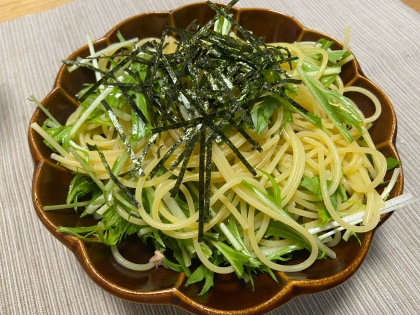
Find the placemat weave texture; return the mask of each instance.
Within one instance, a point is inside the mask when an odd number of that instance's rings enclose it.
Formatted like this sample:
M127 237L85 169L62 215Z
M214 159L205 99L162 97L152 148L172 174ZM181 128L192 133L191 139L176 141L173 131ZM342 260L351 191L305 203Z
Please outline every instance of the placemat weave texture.
M183 0L156 1L152 0L78 0L49 11L0 24L0 314L99 314L104 315L127 314L187 314L183 310L170 306L139 305L115 298L94 284L81 268L75 257L44 228L36 216L31 199L31 185L33 166L27 141L28 122L35 108L27 99L32 94L41 99L50 91L61 61L85 43L85 33L99 39L114 25L133 15L150 11L167 11L195 1ZM393 104L398 117L398 132L397 145L405 171L405 191L419 197L420 171L419 165L420 147L420 117L419 106L420 84L420 15L398 0L343 0L339 1L325 0L310 1L298 0L241 0L237 6L266 8L292 15L305 26L342 40L346 23L351 26L350 48L360 63L366 75L385 92ZM415 314L420 312L420 204L414 204L396 212L377 232L367 258L356 274L342 285L328 291L308 296L302 296L271 312L270 315L289 314Z

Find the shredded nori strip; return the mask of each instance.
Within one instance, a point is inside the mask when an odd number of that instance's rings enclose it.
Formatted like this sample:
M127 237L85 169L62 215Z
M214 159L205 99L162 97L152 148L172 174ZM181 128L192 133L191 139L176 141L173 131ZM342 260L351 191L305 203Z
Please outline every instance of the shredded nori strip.
M142 176L143 174L144 176L144 172L141 168L141 164L146 156L150 148L154 143L158 135L159 134L153 134L148 141L145 146L142 152L134 165L134 166L131 171L130 174L131 177L135 176L137 173Z
M199 172L199 181L198 185L199 197L199 218L198 241L201 242L203 237L204 227L205 215L204 211L205 201L205 154L206 148L205 144L206 140L206 129L202 127L200 135L200 149Z
M261 147L244 129L231 118L228 121L247 141L259 152L263 152L262 148ZM211 144L206 144L209 145Z
M134 152L131 147L130 143L126 136L113 111L109 104L104 100L100 101L105 108L111 121L113 124L129 154L131 159L134 166L139 172L140 175L144 173L144 172L139 164L140 164Z
M187 148L183 152L184 156L180 156L183 154L181 154L175 163L171 165L170 170L172 170L176 168L182 160L182 165L175 184L171 192L171 197L175 197L178 193L179 192L179 188L182 183L183 178L187 169L188 163L190 159L192 151L194 147L193 145L188 145L187 143ZM195 143L200 133L196 133L193 138L190 139L191 143Z
M99 88L102 84L106 82L106 79L110 78L115 80L114 75L114 74L129 62L130 62L132 58L140 52L138 48L136 47L129 55L116 65L113 69L108 72L105 73L103 77L90 87L83 95L79 97L79 102L82 103L85 99Z
M204 202L203 219L205 223L208 223L210 216L210 199L211 181L212 161L212 148L213 142L208 141L205 145L206 154L205 159L205 183Z
M159 170L170 157L172 154L176 149L182 142L190 137L192 132L192 129L189 129L186 133L177 140L167 151L164 155L165 156L161 157L159 161L156 165L152 170L149 175L151 176L149 177L153 177Z
M133 164L130 176L144 176L142 164L150 149L160 134L176 129L181 130L181 135L162 156L158 148L158 162L149 175L151 177L158 175L159 171L179 147L183 149L168 169L173 170L180 167L179 175L171 192L172 198L177 195L193 151L195 147L200 151L198 188L199 194L199 240L203 238L204 225L209 219L212 164L212 146L224 142L254 177L257 173L240 151L230 140L225 131L233 129L240 133L255 151L263 152L261 146L252 137L254 126L251 114L252 108L272 93L281 99L283 104L307 118L310 122L317 124L316 117L310 116L308 112L286 94L285 84L300 84L301 81L290 78L281 64L288 64L291 69L295 59L287 48L266 45L263 39L242 28L228 12L239 0L233 0L227 5L221 8L207 0L207 4L217 13L206 25L198 25L195 20L184 29L167 25L162 33L160 42L152 41L139 46L134 46L131 52L124 51L115 55L122 59L117 63L113 62L110 72L101 72L102 78L87 89L79 99L82 103L90 94L99 92L100 86L114 87L116 92L121 93L140 122L151 126L151 135L138 159L131 148L129 135L125 135L114 114L110 105L104 100L102 102L113 124L129 153ZM233 28L244 40L224 35L210 29L217 20L222 17L230 22ZM171 35L177 40L176 51L164 55L165 37ZM140 110L133 99L135 93L142 93L146 101L147 115ZM116 75L120 70L130 77L129 81L120 82ZM64 61L69 65L83 66L99 71L91 65L84 65L76 61ZM139 67L144 69L140 76Z
M133 100L133 99L129 94L127 90L128 89L122 88L120 89L125 98L130 106L131 109L135 114L139 120L143 125L146 125L147 123L147 119L142 112L137 106Z
M95 67L91 64L79 62L80 61L66 60L62 60L62 63L69 66L73 66L84 67L89 69L100 73L104 75L108 72L106 72L100 69Z
M112 172L111 168L107 162L105 157L102 151L97 148L97 146L89 146L89 149L97 151L106 170L111 179L120 189L127 198L132 205L138 209L142 206L140 204L135 198L127 189L118 179Z

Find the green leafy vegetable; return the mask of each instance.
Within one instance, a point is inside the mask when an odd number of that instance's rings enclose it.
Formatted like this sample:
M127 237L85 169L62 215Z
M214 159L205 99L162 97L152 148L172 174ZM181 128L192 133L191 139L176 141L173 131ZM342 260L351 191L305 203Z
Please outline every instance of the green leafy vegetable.
M72 124L64 126L59 125L54 127L49 126L50 121L48 118L44 123L42 127L53 139L59 143L61 143L64 149L68 149L70 138L69 138L71 127L72 129ZM44 142L51 150L55 151L55 149L47 142L49 141L44 140Z
M349 133L343 123L349 126L354 126L362 135L363 133L361 126L363 122L360 116L346 97L333 90L327 90L319 85L299 66L297 70L303 81L311 93L324 110L336 127L346 140L350 143L354 140Z
M311 250L311 246L306 238L305 238L298 232L292 228L288 225L278 221L271 220L268 226L265 236L267 237L274 236L289 240L296 244L299 248L305 248L310 251Z
M322 226L329 222L332 219L331 216L326 208L322 205L321 207L317 208L318 215L321 220L320 226Z
M303 176L301 181L299 185L305 188L316 195L317 196L319 200L323 200L319 177L314 175L314 176L311 177Z
M260 135L264 130L268 124L269 120L272 115L274 111L281 107L282 103L274 96L269 96L262 102L252 109L251 113L253 122L255 127L255 132Z
M392 157L388 157L386 158L387 166L387 170L390 170L396 167L401 164L401 162Z
M198 295L199 296L201 296L205 294L214 284L213 277L214 279L214 273L203 265L200 265L191 275L188 279L185 285L186 286L187 286L193 283L200 282L201 282L204 278L205 282L202 289Z
M77 173L73 178L69 186L69 190L67 196L66 203L77 202L82 197L89 194L89 193L93 193L93 198L91 199L96 199L101 193L101 191L91 178L81 173Z
M244 265L249 262L250 258L250 256L244 254L239 252L222 242L211 242L222 254L230 264L231 264L235 271L238 276L242 276L242 275L244 271Z
M323 202L323 198L321 189L320 180L319 176L315 175L311 177L303 176L300 183L300 186L303 187L317 196L320 201L316 203L318 215L321 220L321 226L325 224L331 220L331 216L326 208L325 204ZM335 210L338 202L337 198L340 197L343 202L347 200L348 198L345 190L341 183L340 183L336 190L329 198L332 205ZM327 187L330 187L332 181L326 180Z

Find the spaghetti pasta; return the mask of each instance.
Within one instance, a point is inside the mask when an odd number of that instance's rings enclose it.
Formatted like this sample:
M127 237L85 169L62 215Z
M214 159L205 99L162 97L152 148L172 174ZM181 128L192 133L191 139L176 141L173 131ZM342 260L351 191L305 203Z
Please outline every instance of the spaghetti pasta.
M249 110L255 126L264 118L264 124L259 133L250 128L232 128L241 116L237 113L223 132L225 137L217 136L206 146L204 159L200 141L188 147L194 136L191 127L177 122L182 128L168 128L154 136L153 127L166 128L166 125L146 126L153 118L149 96L142 95L146 102L143 106L137 93L127 94L137 76L150 75L150 71L156 71L156 80L148 89L166 89L165 81L192 86L205 77L209 86L219 89L216 78L220 75L229 92L232 83L220 73L190 70L189 77L176 78L167 58L181 49L174 37L166 37L166 47L160 39L143 39L132 49L133 40L96 53L90 45L91 57L72 67L90 64L97 67L98 89L69 117L67 124L70 143L60 142L48 133L52 126L33 126L56 152L51 156L62 166L87 178L103 181L101 196L93 198L92 206L87 207L89 213L102 220L98 229L89 235L112 245L112 252L120 264L135 270L145 270L156 266L151 262L141 265L128 262L119 254L115 239L109 236L118 219L128 223L127 229L144 239L151 237L157 249L178 251L180 270L188 269L192 256L197 258L213 273L236 273L241 277L246 273L242 266L288 272L295 272L307 268L325 254L333 258L335 253L325 246L336 246L342 237L338 229L332 234L318 228L333 220L349 232L367 232L377 225L384 201L375 189L382 184L387 168L386 159L374 146L367 128L381 113L380 103L372 93L360 87L344 86L339 74L342 62L352 60L345 52L336 60L331 60L331 51L324 42L284 43L267 44L268 49L285 52L277 56L284 74L278 79L274 72L266 73L266 81L278 80L287 96L279 101L278 97L259 113L267 98L275 94L266 92ZM324 90L343 99L346 92L362 93L373 101L376 113L366 118L349 99L347 108L335 100L328 99L329 112L318 99L313 89ZM196 120L198 130L208 123L190 103L197 95L180 94L172 99L180 98L182 106L177 114L189 123ZM352 117L361 116L360 124L339 123L352 139L351 144L332 118L340 109ZM209 214L201 232L199 220L202 215L199 203L204 195L198 182L207 180ZM281 264L292 251L306 249L308 254L304 261L294 265ZM160 48L165 53L161 57L166 72L151 69L155 55L149 54ZM364 211L363 225L353 225L342 217ZM108 82L106 73L116 70L119 61L133 56ZM137 104L146 119L140 122L131 103ZM210 43L203 41L199 45L206 45L209 54L217 54ZM315 87L310 87L300 71L306 71ZM127 194L131 194L141 207L130 204ZM122 132L127 136L132 153L127 151ZM206 179L200 169L202 161L206 162ZM217 115L206 103L208 114ZM289 58L289 67L280 60ZM290 104L299 104L299 110L293 109ZM212 138L209 132L202 143ZM176 194L172 194L177 184L180 188ZM239 42L236 35L231 34L230 38ZM140 84L150 84L143 77ZM223 116L212 116L216 122ZM239 158L235 147L244 159ZM228 101L235 102L234 96Z

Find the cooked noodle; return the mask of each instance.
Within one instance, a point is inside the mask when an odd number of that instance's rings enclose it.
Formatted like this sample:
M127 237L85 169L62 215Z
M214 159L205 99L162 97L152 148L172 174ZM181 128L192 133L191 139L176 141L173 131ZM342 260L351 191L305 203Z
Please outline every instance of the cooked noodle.
M236 219L246 251L274 270L283 271L299 271L308 267L317 259L320 242L308 230L321 224L316 204L319 199L316 195L300 186L302 176L319 176L322 197L329 215L345 229L355 232L367 232L378 224L380 209L385 205L375 188L383 181L386 170L385 158L375 147L366 129L362 136L354 127L348 131L356 140L349 145L304 85L296 85L297 93L293 97L300 105L321 118L326 130L320 130L297 114L293 113L293 122L287 123L283 131L279 133L284 112L282 106L273 114L270 125L260 134L253 137L263 149L262 153L255 151L238 131L232 130L227 135L248 161L257 171L257 176L252 175L226 144L213 142L213 163L210 206L214 214L204 226L204 232L211 231L212 227L223 222L231 215ZM138 235L148 233L154 228L173 238L191 239L197 256L207 268L217 273L230 273L234 270L231 266L223 267L215 265L209 261L198 241L198 223L199 213L188 185L197 185L200 151L198 147L194 148L180 190L186 202L188 215L178 208L170 194L180 170L180 166L171 171L170 166L186 148L182 143L165 164L167 172L159 176L149 177L150 173L161 157L182 134L177 130L163 132L153 144L143 162L144 174L135 182L126 175L132 167L129 157L119 173L123 174L118 180L128 187L135 189L135 199L141 203L144 193L152 194L154 200L149 214L143 206L131 213L118 206L118 213L128 221L143 226ZM104 88L101 95L83 112L80 107L68 119L68 124L76 122L72 129L79 154L89 156L88 162L98 179L106 181L109 176L96 151L89 150L88 145L99 146L111 167L125 150L115 128L91 122L84 122L105 96L111 93L112 88ZM311 249L309 256L301 263L294 265L286 265L269 260L262 250L263 247L282 248L290 245L290 241L279 239L268 239L264 237L270 220L279 221L295 229L309 242ZM317 80L322 76L328 61L327 52L315 43L306 42L293 44L281 43L270 44L288 48L292 55L299 57L294 65L299 66L306 60L319 66L319 71L312 76ZM264 192L273 185L259 169L271 174L281 191L281 207L288 210L290 217L276 212L247 190L242 184L243 180ZM370 98L375 106L375 113L370 117L363 117L364 123L371 123L378 118L381 112L380 102L372 93L360 87L344 86L339 76L329 88L340 93L351 92L361 93ZM87 173L76 159L51 138L43 135L59 154L54 153L51 157L69 170ZM128 106L115 113L126 132L131 131L130 108ZM344 221L341 217L365 209L363 224L355 226ZM150 263L139 267L121 258L115 245L112 250L119 262L129 268L140 270L151 268L155 265ZM337 190L340 185L346 189L348 200L338 198L336 207L332 205L330 198ZM150 135L132 148L137 157L141 155ZM325 238L326 245L335 246L342 237L339 231L334 237ZM176 48L175 40L170 39L165 54ZM99 67L104 70L108 65L107 58L99 60ZM296 70L289 70L290 75L299 80ZM312 53L321 55L320 61L311 58ZM120 46L116 46L108 52L112 55ZM109 209L105 206L99 213L103 214ZM365 157L371 155L373 163Z

